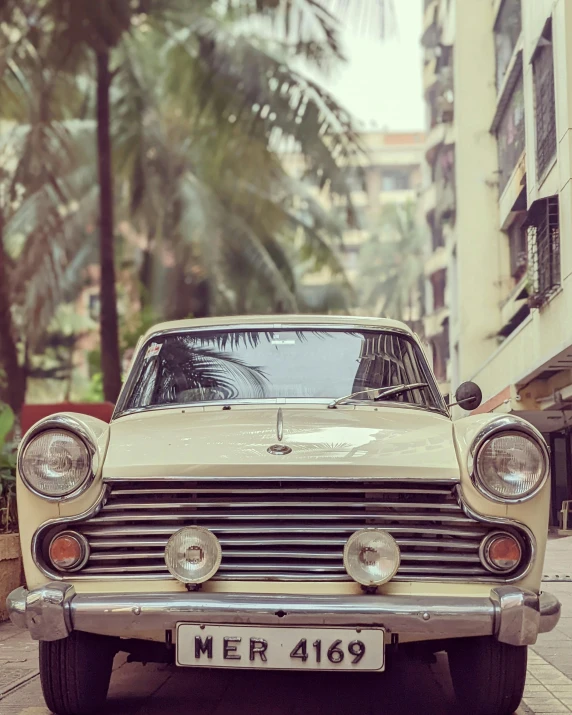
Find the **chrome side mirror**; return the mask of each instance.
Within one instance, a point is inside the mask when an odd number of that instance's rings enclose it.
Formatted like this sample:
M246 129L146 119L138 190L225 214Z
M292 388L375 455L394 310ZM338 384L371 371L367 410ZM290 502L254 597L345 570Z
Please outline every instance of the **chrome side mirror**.
M468 411L478 408L482 402L482 391L476 383L468 381L461 384L457 389L455 395L455 402L449 404L448 406L450 407L458 405Z

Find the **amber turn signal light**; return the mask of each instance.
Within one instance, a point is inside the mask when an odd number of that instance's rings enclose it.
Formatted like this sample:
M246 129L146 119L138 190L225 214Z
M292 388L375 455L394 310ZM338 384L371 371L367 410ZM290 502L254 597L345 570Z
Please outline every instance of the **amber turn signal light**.
M511 534L503 532L496 532L486 536L482 541L479 553L481 561L488 570L494 572L509 572L515 569L520 563L522 559L522 548L516 537Z
M85 564L89 557L89 544L84 536L76 532L66 531L55 536L52 540L49 547L49 558L52 565L58 570L71 571L81 569Z

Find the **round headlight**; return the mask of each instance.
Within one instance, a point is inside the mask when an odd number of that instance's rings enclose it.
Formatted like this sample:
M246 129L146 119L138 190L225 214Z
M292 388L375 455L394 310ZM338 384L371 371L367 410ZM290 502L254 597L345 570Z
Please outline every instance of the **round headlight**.
M396 542L390 534L382 530L376 529L363 529L352 534L346 543L343 555L344 566L349 576L355 581L365 586L378 586L390 580L398 570L400 562L400 551Z
M194 526L192 527L184 527L171 536L165 548L165 561L168 569L175 578L184 583L202 583L212 578L219 568L222 557L222 552L220 544L216 536L210 531L202 527Z
M24 448L19 463L20 476L30 490L46 498L58 499L74 493L82 487L92 473L92 461L90 452L81 438L66 430L53 429L41 432L30 440Z
M494 498L506 501L518 501L531 496L538 491L546 479L548 468L546 457L541 445L534 439L521 432L512 431L497 433L485 441L478 449L475 459L474 475L481 490Z

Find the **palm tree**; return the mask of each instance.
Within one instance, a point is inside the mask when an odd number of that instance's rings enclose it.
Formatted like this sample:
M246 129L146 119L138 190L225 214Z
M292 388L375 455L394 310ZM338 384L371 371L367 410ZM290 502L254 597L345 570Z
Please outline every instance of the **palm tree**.
M307 172L336 193L347 191L339 168L356 149L356 138L349 119L328 94L288 66L295 52L321 67L341 58L335 19L326 8L339 9L334 1L254 0L242 3L202 0L188 3L177 0L141 1L136 9L129 0L76 0L4 0L0 16L19 31L18 49L26 42L43 66L63 89L56 92L49 82L39 119L40 132L50 132L62 105L72 117L89 117L90 94L77 90L78 66L84 89L90 87L94 56L96 65L101 281L101 335L106 399L114 400L119 388L119 359L115 286L114 237L111 122L115 122L114 159L127 170L131 204L126 214L142 222L155 247L167 238L185 270L198 253L210 274L210 282L240 307L240 282L229 268L229 261L242 261L245 271L271 288L277 302L292 310L297 307L290 246L276 239L300 231L322 257L334 264L328 239L333 226L309 200L311 221L303 220L291 206L291 184L276 158L276 150L289 138L298 143L307 160ZM138 87L143 61L137 44L141 31L126 35L126 29L144 26L154 34L145 45L155 42L166 65L162 73L165 91L156 97L148 90L149 72ZM0 64L0 89L16 104L19 95L32 96L26 85L28 69L15 54L13 63ZM41 173L50 195L42 205L45 212L63 188L63 175L78 179L71 170ZM52 230L73 243L73 238L61 228L74 222L55 220ZM82 210L93 196L92 183L79 192ZM34 265L47 267L46 282L57 283L60 275L38 259ZM26 190L26 206L35 206L36 187ZM150 219L150 208L160 203L162 209ZM252 16L259 22L260 33L253 33ZM233 276L239 289L226 288ZM41 246L41 231L36 232L36 246ZM49 292L54 300L59 292L52 286ZM121 81L120 93L113 89ZM126 84L130 93L122 95Z
M416 207L414 201L403 204L390 204L384 209L379 232L371 237L361 249L359 259L361 283L360 300L362 306L375 314L403 321L410 322L417 319L422 298L424 262L423 258L424 242L416 221Z

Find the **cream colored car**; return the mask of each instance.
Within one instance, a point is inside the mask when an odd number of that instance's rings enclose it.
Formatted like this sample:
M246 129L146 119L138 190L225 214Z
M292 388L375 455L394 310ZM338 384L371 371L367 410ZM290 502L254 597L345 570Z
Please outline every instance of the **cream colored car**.
M12 620L40 641L41 680L47 705L59 715L80 715L98 711L107 694L114 653L126 650L134 660L172 662L182 667L359 671L383 671L398 645L425 654L447 650L456 694L466 713L509 715L519 704L525 679L527 646L556 625L561 610L557 599L540 591L549 501L549 455L541 434L515 416L475 415L453 422L417 339L404 324L385 320L329 317L285 316L182 321L158 326L141 339L110 425L78 414L60 414L38 422L24 437L18 455L18 502L27 588L16 589L7 600ZM466 409L479 406L479 389L467 382L456 395Z

